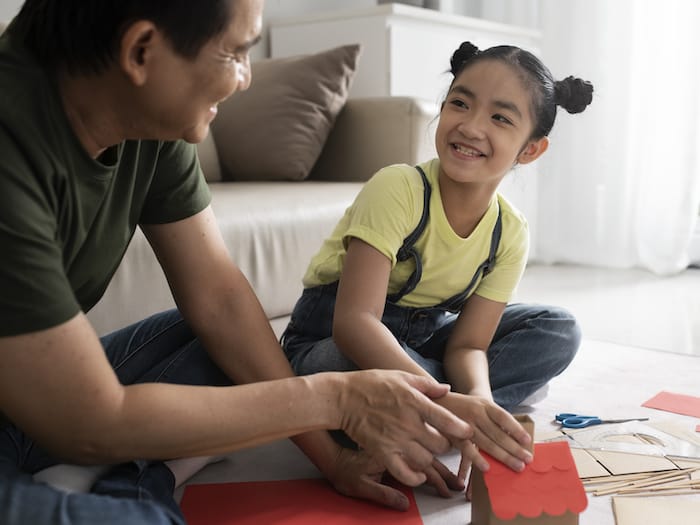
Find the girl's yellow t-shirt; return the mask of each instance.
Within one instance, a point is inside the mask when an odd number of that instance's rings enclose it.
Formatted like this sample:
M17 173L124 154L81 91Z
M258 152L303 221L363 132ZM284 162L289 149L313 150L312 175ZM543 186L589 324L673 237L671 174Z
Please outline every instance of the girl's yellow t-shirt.
M463 291L468 285L480 264L488 258L492 235L500 206L502 225L502 235L496 254L496 264L491 273L477 283L473 293L491 300L507 303L512 297L522 276L526 264L529 245L529 234L526 218L500 194L495 195L487 211L473 232L466 238L462 238L453 231L444 212L438 181L439 159L434 159L420 165L425 172L432 189L429 220L424 231L415 244L423 265L422 277L415 289L400 300L398 304L411 307L423 307L434 306ZM340 278L349 238L356 237L369 244L390 259L392 266L387 294L399 291L415 269L413 258L402 262L397 262L397 254L405 239L417 226L423 210L424 187L420 174L414 166L399 164L380 169L367 183L311 261L303 280L306 288L336 282Z

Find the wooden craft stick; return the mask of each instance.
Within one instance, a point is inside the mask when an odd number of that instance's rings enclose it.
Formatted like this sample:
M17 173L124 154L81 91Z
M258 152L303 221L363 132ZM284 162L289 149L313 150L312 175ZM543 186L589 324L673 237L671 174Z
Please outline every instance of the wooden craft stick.
M685 479L689 477L690 473L699 469L697 468L687 469L669 472L665 472L659 475L651 475L646 479L630 481L614 485L594 491L594 495L599 496L612 494L628 488L639 488L652 486L667 482Z
M641 483L631 483L626 485L622 487L617 487L599 490L595 491L593 495L600 496L608 495L616 493L620 493L626 490L652 490L648 487L652 487L664 483L668 481L675 481L683 478L670 478L672 479L652 482Z
M664 491L682 489L691 489L700 488L700 481L692 481L686 480L684 481L680 481L674 482L660 486L641 488L636 488L622 489L617 493L622 494L627 493L650 492Z
M585 478L581 480L584 485L604 484L613 483L618 483L623 481L627 481L647 478L651 474L647 472L639 473L618 475L590 478Z
M644 474L640 474L620 476L625 478L624 479L611 479L606 482L601 481L597 483L589 484L584 484L584 490L589 493L593 493L597 491L606 490L610 488L623 488L631 485L632 482L641 480L645 480L649 478L649 472ZM618 478L618 476L614 477Z
M592 492L597 496L604 496L608 494L611 494L619 489L632 486L635 482L643 480L648 480L650 476L647 473L644 477L640 478L630 479L616 482L612 482L606 486L598 487L593 487Z
M651 487L631 487L627 489L620 489L619 495L625 492L654 492L658 490L663 490L696 488L700 488L700 482L688 480L681 480L679 481L675 481L662 485L658 485Z
M650 490L659 490L663 489L664 490L668 488L696 488L696 487L700 488L700 480L682 480L680 481L675 481L659 487L651 487Z
M694 468L689 468L657 474L650 476L649 481L661 480L678 476L686 477L690 478L692 473L700 470L700 467L692 467Z
M677 481L684 481L689 479L688 474L680 474L676 476L672 476L661 479L661 478L642 481L632 483L632 486L636 488L645 487L651 487Z
M686 495L696 495L700 491L691 489L687 490L667 491L669 492L662 491L650 492L635 494L620 495L619 497L641 497L665 496Z

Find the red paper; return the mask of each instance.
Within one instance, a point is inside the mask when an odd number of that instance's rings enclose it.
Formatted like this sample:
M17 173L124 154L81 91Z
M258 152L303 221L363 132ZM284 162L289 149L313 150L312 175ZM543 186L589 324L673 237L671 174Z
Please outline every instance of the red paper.
M490 464L490 469L484 473L484 480L487 487L494 515L502 520L510 520L520 515L526 518L535 518L543 515L560 516L568 511L574 514L580 514L587 506L587 499L584 488L579 477L567 442L535 443L533 461L519 474L486 454L482 453Z
M698 424L697 426L696 424L696 428L695 430L696 432L700 432L700 424Z
M411 489L404 487L393 487L402 491L409 499L409 509L405 512L389 509L376 504L340 495L324 479L301 479L295 480L187 485L180 505L188 525L259 525L266 524L305 525L355 525L376 524L419 525L423 523Z
M695 417L700 417L700 397L691 396L662 391L641 405L642 406Z

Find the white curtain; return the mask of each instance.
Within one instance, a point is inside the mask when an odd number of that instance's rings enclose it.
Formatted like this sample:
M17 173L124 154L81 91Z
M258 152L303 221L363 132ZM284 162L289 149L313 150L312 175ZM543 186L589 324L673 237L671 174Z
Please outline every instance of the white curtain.
M700 202L700 2L692 0L540 0L539 13L543 37L542 57L557 79L573 74L594 82L594 103L581 115L569 115L560 110L551 138L550 149L539 162L537 259L547 263L560 262L624 268L641 267L661 275L676 273L688 266L688 245L697 222Z

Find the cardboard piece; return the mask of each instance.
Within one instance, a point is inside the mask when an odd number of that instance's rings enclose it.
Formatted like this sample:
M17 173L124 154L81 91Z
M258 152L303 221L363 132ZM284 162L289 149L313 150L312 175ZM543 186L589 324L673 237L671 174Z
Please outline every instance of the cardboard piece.
M675 463L665 457L659 456L651 456L611 451L606 451L588 450L587 452L595 459L603 465L612 475L620 475L644 472L652 472L672 470L678 469Z
M580 477L581 478L590 478L611 476L611 474L605 467L585 450L581 449L570 449Z
M697 417L700 417L700 397L693 396L662 391L642 404L642 406L655 409L664 410L669 412Z
M323 479L300 479L294 480L187 485L181 501L181 509L189 525L254 525L267 524L304 525L361 525L378 523L392 525L423 525L412 490L406 487L391 484L408 496L410 505L408 511L400 512L368 502L343 496L338 493Z
M581 439L582 443L576 441L577 434L584 436L589 433L584 429L573 431L567 429L567 435L560 431L558 436L554 435L547 435L547 442L565 441L569 443L580 478L590 478L669 470L673 470L679 467L677 460L663 456L663 448L649 444L637 436L629 435L613 435L609 437L614 441L602 441L594 436L593 439ZM617 447L623 449L629 448L632 452L638 450L651 452L650 454L632 453L628 451L602 450L592 447ZM594 432L605 433L605 429L596 426Z
M622 496L612 497L613 510L617 525L637 525L641 524L666 525L673 525L697 523L697 519L700 514L700 500L675 497L666 497L662 496L649 498Z
M673 461L676 466L681 469L686 468L692 468L700 466L700 458L694 460L686 459L674 459Z
M578 525L578 515L587 507L587 498L576 468L568 443L564 441L534 444L534 459L523 472L517 473L483 452L491 467L485 474L477 470L472 470L472 516L471 525ZM531 434L534 424L527 415L517 417Z

